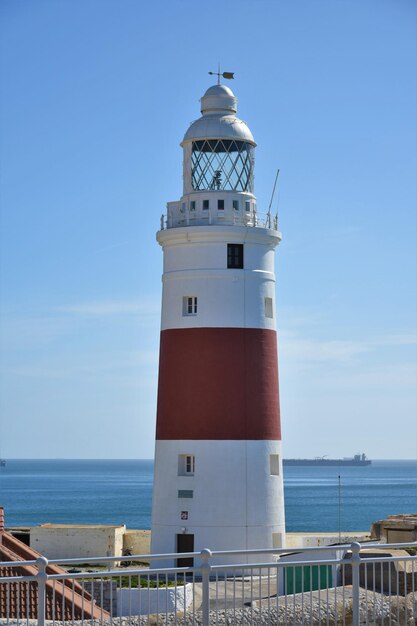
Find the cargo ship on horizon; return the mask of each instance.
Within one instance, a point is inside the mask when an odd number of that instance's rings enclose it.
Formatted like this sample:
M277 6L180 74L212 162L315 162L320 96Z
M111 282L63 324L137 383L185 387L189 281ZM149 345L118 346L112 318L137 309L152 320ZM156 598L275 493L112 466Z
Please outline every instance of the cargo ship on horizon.
M357 454L352 457L338 459L326 458L326 456L321 457L317 457L313 459L283 459L283 465L286 466L366 466L371 465L372 461L368 459L364 453L360 454Z

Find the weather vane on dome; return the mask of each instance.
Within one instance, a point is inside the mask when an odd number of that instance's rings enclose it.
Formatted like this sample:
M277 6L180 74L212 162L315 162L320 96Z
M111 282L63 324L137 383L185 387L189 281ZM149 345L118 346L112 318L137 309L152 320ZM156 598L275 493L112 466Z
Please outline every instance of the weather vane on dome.
M225 79L234 79L234 73L229 72L225 72L221 73L220 70L220 66L219 64L218 71L219 72L208 72L210 76L211 75L217 75L218 77L218 84L220 84L220 78L222 77Z

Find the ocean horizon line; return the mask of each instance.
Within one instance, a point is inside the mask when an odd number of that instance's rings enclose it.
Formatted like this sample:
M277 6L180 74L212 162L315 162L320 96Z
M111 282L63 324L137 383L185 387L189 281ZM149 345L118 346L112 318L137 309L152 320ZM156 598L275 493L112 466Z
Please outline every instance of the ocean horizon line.
M7 461L120 461L154 461L154 457L129 458L119 457L42 457L14 457L2 456L1 458ZM367 457L370 461L385 462L392 462L390 461L400 462L417 461L417 456L414 458L385 458ZM287 456L282 459L292 458L299 459L312 459L321 458L323 457L311 456L307 456L287 457ZM352 457L331 457L326 454L326 458L330 459L343 460Z

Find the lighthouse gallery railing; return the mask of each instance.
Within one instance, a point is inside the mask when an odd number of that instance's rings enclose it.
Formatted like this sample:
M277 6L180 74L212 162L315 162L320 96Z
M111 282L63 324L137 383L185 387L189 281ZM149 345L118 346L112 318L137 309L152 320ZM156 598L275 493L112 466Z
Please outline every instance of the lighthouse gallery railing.
M246 226L278 230L278 215L271 215L271 212L264 213L254 209L249 211L229 209L219 210L212 208L205 210L191 210L188 206L185 209L171 210L166 215L162 214L160 220L160 226L161 230L189 226L214 225L223 225Z
M417 544L354 544L304 549L293 553L283 550L217 552L208 550L193 553L62 560L48 561L42 557L36 561L15 563L8 561L0 565L0 622L8 624L29 624L29 600L24 599L29 587L35 590L37 624L55 623L54 602L58 596L54 587L65 582L69 599L82 589L97 608L101 607L101 617L83 618L83 591L76 619L74 611L70 623L119 624L191 624L207 626L216 624L283 624L290 626L321 624L336 625L387 625L406 626L417 623ZM194 567L156 567L159 560L194 558ZM3 575L12 568L15 573L24 564L38 567L33 576ZM70 567L71 571L64 574L47 574L47 567L52 564ZM50 622L46 620L46 597L49 601ZM144 567L142 562L151 560L152 567ZM82 570L73 566L82 561ZM257 561L250 564L243 562L249 559ZM228 556L234 564L227 564ZM215 564L221 557L223 564ZM268 562L274 554L274 562Z

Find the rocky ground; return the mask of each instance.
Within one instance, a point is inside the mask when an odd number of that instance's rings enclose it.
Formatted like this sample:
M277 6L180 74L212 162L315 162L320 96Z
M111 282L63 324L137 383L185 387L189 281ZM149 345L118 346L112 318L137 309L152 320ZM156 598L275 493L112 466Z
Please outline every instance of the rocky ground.
M280 626L352 626L352 602L349 593L344 593L343 600L341 595L329 599L329 607L326 600L315 595L299 595L291 596L291 602L281 597L278 602L272 598L268 601L262 601L262 605L236 609L232 608L210 611L210 626L247 626L275 625ZM417 626L417 594L410 594L404 598L389 597L361 590L360 605L361 625L372 626ZM175 623L179 626L202 626L202 613L197 610L186 615L158 615L115 618L110 626L157 626ZM0 620L0 624L11 626L18 626L17 620ZM36 620L21 620L20 625L37 626ZM100 622L87 621L90 626L100 626ZM60 626L60 622L47 622L47 625ZM81 625L81 622L72 622L73 626Z

